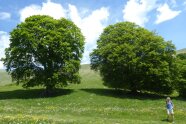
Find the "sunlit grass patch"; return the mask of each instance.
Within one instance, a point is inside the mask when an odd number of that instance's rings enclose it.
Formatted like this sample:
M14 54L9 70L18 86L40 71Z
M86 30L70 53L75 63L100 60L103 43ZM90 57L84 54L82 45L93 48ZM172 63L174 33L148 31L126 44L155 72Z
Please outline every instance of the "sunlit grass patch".
M1 123L8 124L48 124L52 123L52 120L45 118L47 117L41 116L35 116L27 115L20 114L16 115L10 115L0 116L0 119Z

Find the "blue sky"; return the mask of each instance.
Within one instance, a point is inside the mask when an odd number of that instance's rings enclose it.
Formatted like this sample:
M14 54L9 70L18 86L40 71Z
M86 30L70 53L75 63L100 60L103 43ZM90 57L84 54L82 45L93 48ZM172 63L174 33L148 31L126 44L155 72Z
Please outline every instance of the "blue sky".
M123 21L127 21L134 22L139 25L152 31L155 31L165 39L166 41L171 40L178 50L179 49L186 48L186 29L185 25L186 19L186 0L0 0L0 58L4 56L4 49L9 46L9 32L16 27L16 25L24 21L29 16L38 14L49 15L56 19L63 17L67 18L71 20L81 29L83 34L86 38L85 51L82 61L82 63L89 63L89 54L96 46L96 41L103 30L108 25ZM2 62L0 62L0 68L4 68Z

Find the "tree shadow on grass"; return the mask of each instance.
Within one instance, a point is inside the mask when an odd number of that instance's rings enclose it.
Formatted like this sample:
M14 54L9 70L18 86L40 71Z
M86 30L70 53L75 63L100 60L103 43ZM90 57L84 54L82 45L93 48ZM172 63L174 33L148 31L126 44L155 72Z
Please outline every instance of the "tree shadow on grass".
M165 122L170 122L166 119L163 119L160 121Z
M186 98L179 96L175 97L172 97L172 99L175 99L181 101L186 101Z
M97 95L106 96L118 98L124 99L123 98L135 99L144 100L148 99L152 100L163 99L167 97L163 95L153 94L147 93L143 92L145 93L139 92L134 94L129 91L123 90L108 89L104 89L94 88L95 89L89 88L91 89L80 89L83 91L95 94Z
M8 91L0 92L0 100L11 99L33 99L42 98L55 97L60 96L67 95L75 91L72 90L70 89L55 89L50 96L44 96L43 94L45 91L45 89L27 89L29 90L23 89L18 90Z

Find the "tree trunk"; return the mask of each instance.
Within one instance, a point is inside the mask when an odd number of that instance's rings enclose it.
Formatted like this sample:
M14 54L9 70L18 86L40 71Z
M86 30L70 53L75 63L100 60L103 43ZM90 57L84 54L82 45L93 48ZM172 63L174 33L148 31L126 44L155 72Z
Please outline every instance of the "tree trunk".
M44 97L50 97L54 95L54 87L48 86L46 86L46 89L42 92L41 96Z
M46 88L46 95L48 96L52 96L53 92L53 87L49 86L48 86Z
M137 85L135 82L131 82L131 87L130 85L131 89L130 87L131 90L131 93L135 95L138 94L138 90Z
M131 92L131 94L136 95L138 94L138 91L136 89L132 89Z

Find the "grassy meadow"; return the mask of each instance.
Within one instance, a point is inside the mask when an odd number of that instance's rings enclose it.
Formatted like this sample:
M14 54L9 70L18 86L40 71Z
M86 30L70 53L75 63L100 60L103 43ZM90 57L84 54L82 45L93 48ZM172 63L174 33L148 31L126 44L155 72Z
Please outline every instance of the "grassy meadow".
M0 124L170 124L166 121L165 96L161 96L149 94L144 94L132 95L126 91L117 91L103 86L101 79L98 73L90 70L89 65L83 65L80 72L82 79L82 84L73 84L61 89L56 90L56 94L54 97L44 98L40 97L40 95L44 89L36 87L31 89L26 90L19 86L11 84L11 80L4 71L0 71ZM180 98L174 95L172 97L175 108L174 110L175 114L175 123L180 124L186 124L186 100Z

